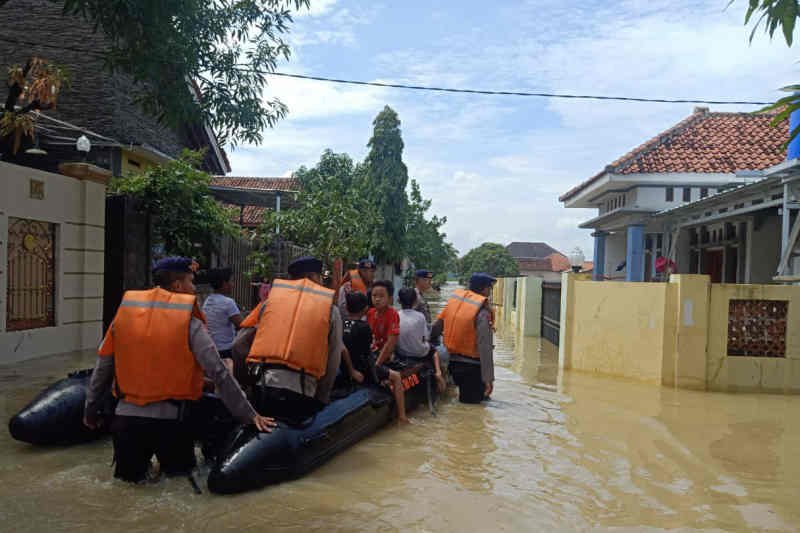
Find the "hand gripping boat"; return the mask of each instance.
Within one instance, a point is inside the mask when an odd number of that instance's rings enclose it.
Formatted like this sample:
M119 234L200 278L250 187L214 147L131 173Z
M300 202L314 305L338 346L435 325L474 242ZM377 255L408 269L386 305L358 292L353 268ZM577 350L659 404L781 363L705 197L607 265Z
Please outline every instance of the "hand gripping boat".
M67 377L56 382L42 391L26 406L9 421L9 431L14 439L37 445L69 445L91 441L107 433L107 423L94 431L83 424L84 405L90 379L93 369L71 372ZM105 406L104 412L113 413L115 401L109 392L108 397L102 402Z
M220 455L217 463L208 475L208 486L210 491L221 494L238 493L297 478L326 462L336 454L366 437L388 423L396 414L391 392L380 386L368 385L358 387L348 395L334 400L302 425L294 426L282 422L270 433L258 433L253 426L244 426L235 431ZM417 406L426 402L432 407L436 392L434 375L429 365L419 363L400 370L406 395L406 410L410 411Z

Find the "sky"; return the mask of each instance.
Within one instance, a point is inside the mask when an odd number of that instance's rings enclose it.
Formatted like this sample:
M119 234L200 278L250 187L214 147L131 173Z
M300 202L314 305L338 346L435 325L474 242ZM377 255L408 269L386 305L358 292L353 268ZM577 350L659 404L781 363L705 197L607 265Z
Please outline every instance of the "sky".
M463 88L654 97L771 101L780 97L779 88L798 81L797 55L780 40L758 34L752 43L743 22L747 1L711 0L583 0L417 1L311 0L311 9L297 13L289 38L293 56L277 68L281 72L360 80ZM431 214L448 217L445 232L461 254L483 242L542 241L566 253L579 246L589 258L593 244L589 232L576 226L595 215L590 210L565 209L557 197L628 151L692 113L694 104L633 103L421 92L271 77L264 98L278 98L288 105L289 115L265 133L262 145L228 148L234 176L288 176L301 165L314 166L324 149L349 153L356 161L365 158L374 118L386 104L399 112L409 176L419 182L424 196L432 200ZM758 106L716 106L711 111L752 111Z

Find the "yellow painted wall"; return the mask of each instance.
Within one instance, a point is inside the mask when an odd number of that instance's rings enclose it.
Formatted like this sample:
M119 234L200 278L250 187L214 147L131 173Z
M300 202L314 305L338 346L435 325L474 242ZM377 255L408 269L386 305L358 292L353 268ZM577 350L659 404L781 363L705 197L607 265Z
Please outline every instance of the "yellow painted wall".
M750 285L714 284L711 288L707 368L708 376L708 388L712 390L734 391L739 390L745 391L760 390L772 392L800 392L800 286ZM734 356L727 356L728 320L728 308L730 299L765 300L788 300L787 319L786 358Z
M514 335L519 334L526 336L541 336L542 279L531 276L521 276L514 278L500 278L494 286L492 297L495 311L495 322L498 327ZM514 297L516 291L516 306Z
M665 348L665 315L674 313L674 287L663 283L616 283L585 281L575 281L572 290L575 304L569 314L569 355L567 368L621 376L657 383L661 383L663 359Z
M148 160L141 154L131 152L123 149L121 152L121 175L124 176L135 174L145 171L151 167L156 166L156 162ZM138 167L130 162L139 163Z

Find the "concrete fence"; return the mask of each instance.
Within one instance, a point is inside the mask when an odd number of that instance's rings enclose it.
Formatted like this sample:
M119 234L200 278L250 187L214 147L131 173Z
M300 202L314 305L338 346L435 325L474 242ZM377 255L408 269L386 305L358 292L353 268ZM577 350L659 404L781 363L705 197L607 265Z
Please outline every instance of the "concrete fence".
M561 342L559 348L559 367L594 372L685 388L730 391L800 392L800 286L711 284L707 275L673 275L668 283L610 283L594 282L572 274L565 274L562 284Z
M529 276L527 277L501 278L494 286L492 298L495 312L495 322L498 327L504 330L527 336L541 336L542 286L542 279L537 277Z

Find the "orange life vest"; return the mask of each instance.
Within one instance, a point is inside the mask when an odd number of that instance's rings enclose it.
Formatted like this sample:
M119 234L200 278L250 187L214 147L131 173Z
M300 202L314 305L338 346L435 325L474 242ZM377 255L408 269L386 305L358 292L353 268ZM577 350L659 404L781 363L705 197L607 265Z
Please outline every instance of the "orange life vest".
M240 328L245 328L256 327L258 324L262 309L266 303L266 301L262 301L261 303L254 308L240 324Z
M456 289L453 296L449 299L444 309L439 316L444 322L444 343L449 352L473 358L479 358L475 320L478 313L485 305L487 298L469 290Z
M126 401L141 406L164 400L196 400L202 395L204 371L196 361L189 345L190 320L193 316L206 322L194 295L174 293L160 288L141 291L126 291L115 317L98 352L100 356L114 356L115 374L115 393Z
M350 278L351 290L355 292L361 292L366 295L367 293L367 287L365 283L358 270L349 270L348 274Z
M309 375L317 379L321 378L326 372L328 355L328 340L333 291L306 279L292 281L288 280L276 280L273 284L269 298L265 303L258 322L258 328L247 359L247 363L261 363L278 364Z

